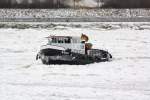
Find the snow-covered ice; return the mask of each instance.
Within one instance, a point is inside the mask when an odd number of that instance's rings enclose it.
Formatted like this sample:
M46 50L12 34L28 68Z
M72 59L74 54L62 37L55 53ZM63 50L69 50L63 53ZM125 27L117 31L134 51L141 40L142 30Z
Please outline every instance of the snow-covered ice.
M129 29L129 27L117 29L102 29L95 25L97 23L91 23L93 27L82 28L78 27L78 28L73 27L57 26L57 28L41 29L13 29L1 28L0 31L0 100L150 100L150 52L150 31L149 26L143 26L147 28L140 30L133 27ZM104 49L108 50L113 56L113 61L109 62L96 63L87 65L75 66L77 65L43 65L40 61L36 61L35 58L40 46L44 42L43 38L49 35L81 35L79 34L84 33L88 35L95 48ZM118 27L119 23L113 27ZM81 26L83 25L81 22Z

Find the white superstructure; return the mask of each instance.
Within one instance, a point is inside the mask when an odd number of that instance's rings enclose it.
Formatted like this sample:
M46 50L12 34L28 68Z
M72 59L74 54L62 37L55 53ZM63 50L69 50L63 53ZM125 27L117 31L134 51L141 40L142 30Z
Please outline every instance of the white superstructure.
M46 44L50 46L54 47L52 46L62 47L67 50L68 49L69 49L73 52L83 54L85 54L85 41L84 43L81 39L81 37L77 37L63 36L51 36L46 38L48 38L48 44Z

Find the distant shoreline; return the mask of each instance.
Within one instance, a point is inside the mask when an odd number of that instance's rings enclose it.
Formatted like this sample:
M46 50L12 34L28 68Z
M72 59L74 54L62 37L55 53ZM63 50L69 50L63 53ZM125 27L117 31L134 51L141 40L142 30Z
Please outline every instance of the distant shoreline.
M150 22L150 9L0 9L0 22Z

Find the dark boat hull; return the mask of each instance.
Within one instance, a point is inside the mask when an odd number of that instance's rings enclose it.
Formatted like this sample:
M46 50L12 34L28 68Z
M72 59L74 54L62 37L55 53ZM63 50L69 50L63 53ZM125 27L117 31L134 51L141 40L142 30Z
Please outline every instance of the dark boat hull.
M62 64L77 65L81 65L90 64L96 62L103 62L108 61L112 58L111 54L110 54L106 51L102 50L98 50L94 49L97 51L99 51L99 55L95 56L91 55L87 55L76 53L74 53L70 51L65 51L53 49L47 48L49 49L43 49L38 53L37 58L37 59L40 58L43 64Z

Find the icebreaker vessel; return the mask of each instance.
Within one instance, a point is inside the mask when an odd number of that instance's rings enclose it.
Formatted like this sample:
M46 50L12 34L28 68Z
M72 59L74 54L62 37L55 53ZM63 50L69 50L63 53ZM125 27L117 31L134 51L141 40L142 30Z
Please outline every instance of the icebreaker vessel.
M41 59L42 63L45 64L66 64L77 65L81 65L88 64L96 62L110 61L112 59L112 55L107 51L98 49L92 49L92 45L91 43L87 43L89 39L85 34L82 34L81 37L63 36L51 36L47 37L48 41L49 42L45 45L42 45L39 52L38 53L36 57L37 61L39 59Z

